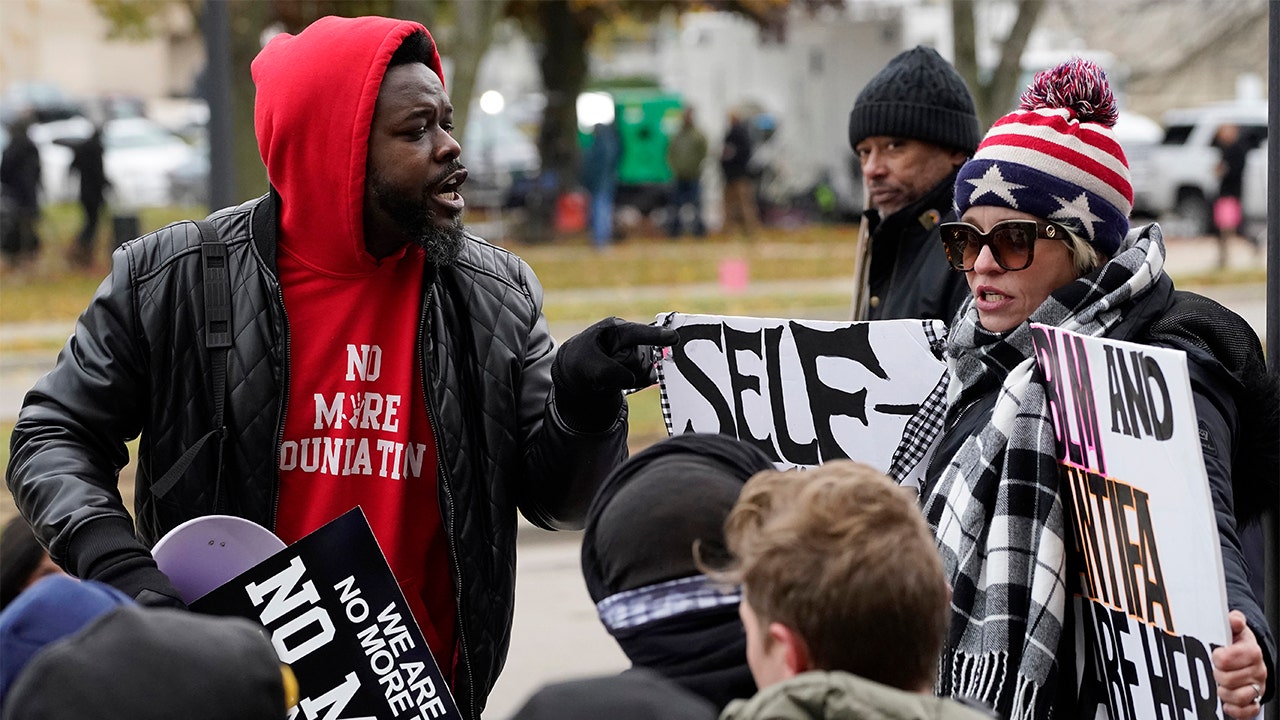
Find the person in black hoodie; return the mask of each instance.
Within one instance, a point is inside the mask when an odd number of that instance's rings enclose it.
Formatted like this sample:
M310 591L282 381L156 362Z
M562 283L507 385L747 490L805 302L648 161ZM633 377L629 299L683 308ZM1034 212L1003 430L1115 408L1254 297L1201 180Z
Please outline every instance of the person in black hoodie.
M728 127L722 142L720 164L724 180L723 195L723 221L726 232L735 224L743 237L750 237L756 232L760 223L755 193L755 184L750 165L754 149L747 121L740 110L732 110L728 118Z
M729 591L703 575L694 561L694 546L706 561L728 560L722 526L747 479L774 466L759 449L732 438L713 434L683 434L656 443L619 466L604 482L588 510L581 553L584 580L603 624L635 666L657 672L722 709L732 699L750 697L757 690L746 659L746 636L738 614L740 591Z
M79 199L84 215L83 225L68 256L74 266L82 268L89 267L93 259L93 247L105 198L106 189L110 184L105 173L104 160L103 129L101 125L96 125L91 135L74 147L71 169L79 175Z
M28 134L33 117L27 113L14 121L10 128L10 139L0 158L0 253L9 262L16 266L34 260L39 251L40 243L37 226L40 216L41 162L40 151Z
M959 73L931 47L918 46L895 57L859 92L850 115L849 142L860 162L868 203L859 233L852 320L913 318L940 319L949 324L968 290L950 269L941 250L937 226L955 218L952 209L955 172L976 149L981 135L973 97Z

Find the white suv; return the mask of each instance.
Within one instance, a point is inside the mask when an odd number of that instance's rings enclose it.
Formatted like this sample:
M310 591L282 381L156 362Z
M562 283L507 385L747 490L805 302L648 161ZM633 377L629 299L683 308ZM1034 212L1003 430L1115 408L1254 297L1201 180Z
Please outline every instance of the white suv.
M1163 218L1168 234L1198 234L1213 232L1212 205L1216 198L1219 180L1217 173L1220 152L1213 142L1220 125L1229 123L1237 125L1250 148L1248 164L1265 166L1265 145L1267 134L1267 103L1263 102L1219 104L1190 109L1171 110L1162 118L1166 133L1160 144L1133 147L1128 154L1135 195L1134 212ZM1246 172L1242 203L1246 222L1266 223L1266 173ZM1250 187L1260 181L1264 187Z

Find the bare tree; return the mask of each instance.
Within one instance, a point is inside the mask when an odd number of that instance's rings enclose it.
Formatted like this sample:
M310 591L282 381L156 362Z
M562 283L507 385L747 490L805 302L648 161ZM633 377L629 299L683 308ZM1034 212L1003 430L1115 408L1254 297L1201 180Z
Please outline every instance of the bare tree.
M976 0L952 0L953 39L955 51L955 66L974 94L980 122L984 128L1010 110L1017 96L1019 78L1021 74L1021 58L1036 23L1045 5L1045 0L1016 0L1017 16L1006 37L1001 41L999 60L989 76L983 77L977 61L977 37Z

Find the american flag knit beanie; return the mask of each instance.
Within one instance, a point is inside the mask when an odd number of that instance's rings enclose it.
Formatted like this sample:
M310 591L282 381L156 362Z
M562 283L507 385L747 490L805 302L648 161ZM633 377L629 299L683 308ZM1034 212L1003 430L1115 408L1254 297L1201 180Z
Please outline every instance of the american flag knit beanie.
M954 197L958 216L973 206L1000 206L1020 211L1057 223L1082 238L1107 258L1115 254L1128 230L1133 201L1133 191L1126 157L1112 129L1119 113L1105 74L1093 61L1074 58L1056 67L1038 73L1020 98L1020 108L998 120L987 133L973 157L962 166L957 178Z

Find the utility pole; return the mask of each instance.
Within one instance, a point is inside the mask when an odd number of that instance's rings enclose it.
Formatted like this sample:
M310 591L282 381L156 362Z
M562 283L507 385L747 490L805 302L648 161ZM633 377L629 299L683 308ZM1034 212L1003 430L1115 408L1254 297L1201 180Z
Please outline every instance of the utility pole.
M1266 344L1268 367L1273 377L1280 380L1280 2L1269 2L1268 118L1268 199L1267 218ZM1266 610L1273 633L1280 633L1280 497L1272 497L1270 510L1264 515L1266 574ZM1280 720L1280 699L1272 698L1265 716L1270 720Z
M209 111L209 179L208 207L212 210L231 205L236 199L231 81L231 59L227 0L205 0L202 26L206 55L205 80L205 97Z

